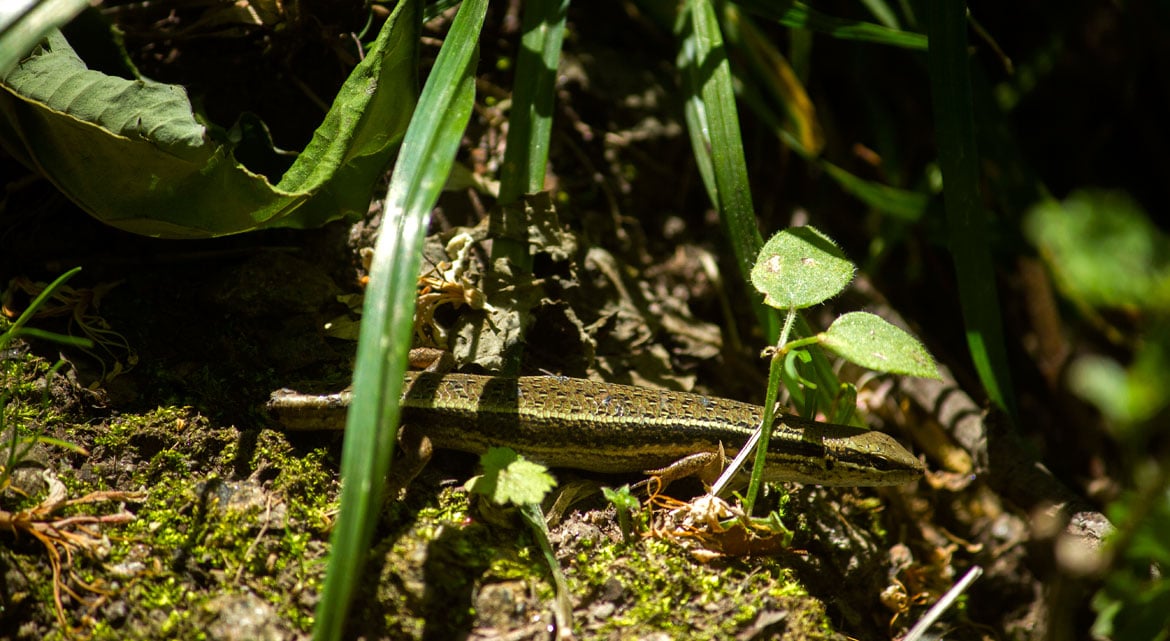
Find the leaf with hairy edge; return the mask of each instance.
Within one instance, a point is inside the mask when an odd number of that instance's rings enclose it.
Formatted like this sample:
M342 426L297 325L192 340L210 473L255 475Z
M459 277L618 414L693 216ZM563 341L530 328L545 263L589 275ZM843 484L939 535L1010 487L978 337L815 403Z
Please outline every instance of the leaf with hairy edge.
M823 333L819 335L821 345L837 353L848 360L871 370L936 379L940 378L934 361L923 345L905 331L893 325L876 315L864 312L851 312L841 316Z
M783 230L774 235L763 247L751 272L752 285L764 295L766 304L781 309L801 309L821 303L840 293L853 278L854 266L834 243L820 231L810 226L804 226Z

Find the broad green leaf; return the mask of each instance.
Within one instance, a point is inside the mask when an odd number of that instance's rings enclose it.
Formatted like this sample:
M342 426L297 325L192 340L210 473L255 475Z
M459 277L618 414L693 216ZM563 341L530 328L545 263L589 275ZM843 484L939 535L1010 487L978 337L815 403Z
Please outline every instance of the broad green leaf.
M1069 368L1069 387L1079 396L1093 403L1112 421L1129 424L1143 417L1133 406L1130 396L1130 379L1124 367L1115 360L1097 355L1087 355L1077 359Z
M484 474L472 478L464 485L467 490L488 497L496 504L521 506L527 504L539 504L547 493L555 486L555 480L545 467L524 458L509 448L493 447L481 456L481 464L484 469Z
M824 302L841 292L853 278L854 266L828 237L811 226L784 229L775 235L764 245L751 272L752 283L764 296L767 304L780 309L804 308Z
M1119 428L1126 429L1144 424L1166 407L1167 368L1170 364L1170 331L1156 321L1170 311L1170 239L1153 224L1143 209L1126 194L1106 191L1073 192L1064 202L1048 201L1035 206L1025 221L1025 231L1049 266L1060 290L1082 308L1120 309L1152 317L1150 331L1144 333L1127 367L1102 356L1085 355L1073 363L1069 372L1069 384L1076 393L1096 405Z
M236 160L230 143L215 140L196 118L184 88L146 80L127 80L88 69L58 31L0 81L0 141L9 153L41 172L75 203L103 222L141 235L176 238L213 237L275 226L308 227L366 212L372 189L401 139L415 100L415 70L411 62L417 39L392 16L363 60L351 73L310 143L276 185Z
M1132 442L1139 439L1126 432L1136 427L1150 427L1153 420L1170 402L1166 394L1170 379L1167 372L1170 367L1170 330L1163 324L1143 337L1131 363L1126 367L1111 359L1096 355L1084 355L1073 362L1069 370L1069 386L1077 394L1097 406L1119 432L1118 436Z
M852 362L872 370L936 379L940 378L935 363L927 350L912 336L878 316L865 312L852 312L840 316L826 331L819 335L820 344Z

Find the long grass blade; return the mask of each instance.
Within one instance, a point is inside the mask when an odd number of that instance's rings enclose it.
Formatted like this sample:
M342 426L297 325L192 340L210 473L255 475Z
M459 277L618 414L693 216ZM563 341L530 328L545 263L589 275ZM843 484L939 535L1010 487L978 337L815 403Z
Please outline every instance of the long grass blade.
M730 68L715 10L709 0L689 0L681 13L677 31L681 40L679 63L686 95L685 110L693 151L710 198L719 211L742 278L749 283L751 269L763 241L757 226L748 177ZM754 303L758 319L772 341L779 333L778 315L757 299Z
M724 8L724 27L730 52L741 54L733 61L746 63L748 77L743 78L741 93L745 93L749 88L779 113L783 139L804 157L814 157L820 154L825 144L824 135L814 105L798 75L776 46L755 24L753 19L733 6Z
M450 171L457 146L468 121L474 101L474 71L478 56L478 39L486 11L486 0L465 0L459 10L425 86L403 142L384 204L385 218L371 267L371 279L366 295L353 390L343 450L341 510L333 537L325 588L317 612L314 640L341 639L349 603L358 582L381 503L381 490L388 473L397 431L399 403L412 327L416 283L428 216ZM419 30L422 0L404 0L391 18L407 28Z
M61 289L69 279L81 271L82 267L75 267L62 274L40 292L30 303L21 315L7 327L4 333L0 335L0 347L6 345L9 340L18 336L22 329L33 317L41 307Z
M525 194L538 192L543 189L551 129L556 77L569 2L565 0L534 0L525 4L522 28L521 48L518 56L506 148L500 180L499 205L511 204ZM531 262L526 243L502 235L493 242L492 259L507 257L515 264L530 270Z
M569 4L569 0L534 0L525 4L522 28L521 47L517 61L516 76L508 125L508 136L501 176L499 203L509 203L528 193L534 193L543 189L551 127L556 77Z
M746 10L789 27L806 29L840 39L872 43L918 50L927 49L927 38L921 34L893 29L876 24L860 21L837 18L823 14L801 2L784 3L767 0L736 0L735 3Z
M1016 408L1004 342L994 269L987 239L985 215L979 192L979 157L976 143L974 107L966 35L966 4L956 0L928 2L927 22L931 45L928 55L933 107L951 251L954 259L969 349L977 372L989 398L1014 417Z
M891 7L883 0L861 0L862 3L878 21L880 24L890 29L899 29L900 25L897 16Z

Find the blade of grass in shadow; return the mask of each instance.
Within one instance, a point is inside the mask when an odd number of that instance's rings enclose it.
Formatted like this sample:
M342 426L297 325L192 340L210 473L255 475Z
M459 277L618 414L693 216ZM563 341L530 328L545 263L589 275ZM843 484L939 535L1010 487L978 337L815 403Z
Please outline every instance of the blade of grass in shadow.
M815 162L846 191L869 205L904 220L917 220L926 209L927 195L863 179L819 157L823 144L823 138L815 109L801 83L772 43L762 36L749 18L728 6L725 20L727 39L732 48L742 48L751 75L739 84L739 97L757 116L771 127L785 144L810 162Z
M839 184L843 190L865 203L901 221L914 222L920 219L925 212L928 204L928 195L918 192L899 188L861 178L826 160L820 159L819 164L823 170Z
M427 4L423 12L423 22L424 24L439 17L448 10L458 5L461 0L435 0Z
M332 546L325 586L318 608L313 638L319 641L341 639L351 596L362 573L395 443L403 376L411 339L417 277L428 216L449 173L458 144L470 116L474 99L474 74L478 56L478 39L485 15L487 0L464 0L425 85L401 148L384 205L384 218L370 272L370 281L366 294L350 410L348 414L342 462L341 510L331 540ZM422 0L405 0L396 11L403 28L418 29Z
M861 0L861 4L865 6L879 23L887 28L896 30L900 28L899 22L895 13L884 0Z
M940 168L943 176L943 190L951 250L954 260L969 349L977 372L988 396L1002 409L1015 416L1016 406L1011 386L992 261L988 246L985 218L979 192L979 157L975 137L974 110L966 36L966 3L955 0L927 2L927 24L931 45L928 54L928 62Z
M929 203L929 197L923 193L861 178L836 165L822 157L808 157L783 125L783 117L752 83L741 83L740 98L758 118L774 131L778 137L793 150L806 158L808 162L815 163L846 192L868 205L904 222L915 222L923 216Z
M22 329L36 313L42 305L55 295L58 290L71 278L81 271L82 267L74 267L58 277L38 294L19 317L0 334L0 346L6 344L8 340L19 336Z
M837 18L823 14L800 2L775 2L771 0L736 0L735 4L754 14L776 21L788 27L801 28L825 34L839 39L866 42L919 50L927 49L927 38L921 34L893 29L867 22Z
M517 61L504 162L501 171L498 205L507 205L515 202L524 194L539 192L543 190L551 128L556 76L560 57L569 0L534 0L524 4L521 46ZM526 229L522 239L504 231L493 240L492 260L508 257L514 264L530 272L532 260L528 250Z
M36 339L51 341L64 345L86 349L93 347L93 341L87 338L71 336L36 328L25 327L47 301L54 297L67 281L81 271L82 267L75 267L59 276L39 293L17 319L0 332L0 349L4 348L8 343L17 338Z
M756 88L765 100L777 110L781 117L781 126L785 141L804 157L819 156L825 144L823 131L814 106L802 83L783 55L755 25L753 19L730 4L724 10L723 24L729 49L737 66L745 77L742 86Z

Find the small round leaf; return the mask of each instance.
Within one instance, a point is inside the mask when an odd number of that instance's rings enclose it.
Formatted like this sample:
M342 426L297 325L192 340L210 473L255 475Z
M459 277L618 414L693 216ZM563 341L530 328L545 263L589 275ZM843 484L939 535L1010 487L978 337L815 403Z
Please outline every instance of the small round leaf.
M937 379L941 378L932 357L922 344L906 332L873 314L862 312L853 312L840 316L820 337L822 345L850 361L872 370Z
M768 305L781 309L804 308L824 302L841 292L853 278L854 266L834 243L820 231L810 226L783 229L767 241L759 255L751 273L752 284L763 294Z

